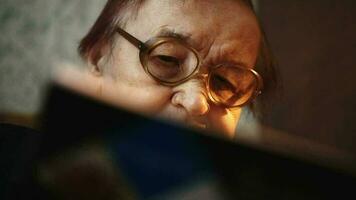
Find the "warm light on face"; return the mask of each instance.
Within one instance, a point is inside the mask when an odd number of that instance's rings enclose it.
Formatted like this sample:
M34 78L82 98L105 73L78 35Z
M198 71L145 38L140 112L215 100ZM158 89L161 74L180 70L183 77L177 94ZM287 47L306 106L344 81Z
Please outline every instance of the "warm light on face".
M149 0L141 5L136 17L128 19L123 29L116 29L119 33L111 52L112 56L106 57L107 62L103 62L103 81L99 82L102 95L121 95L132 104L137 103L138 107L142 108L142 112L147 113L151 116L157 116L185 124L217 131L230 138L234 136L234 132L241 113L241 107L251 102L260 92L262 88L262 78L253 68L256 62L260 41L260 32L258 24L254 15L250 8L240 1L220 1L216 0L198 1L161 1L158 5L155 1Z

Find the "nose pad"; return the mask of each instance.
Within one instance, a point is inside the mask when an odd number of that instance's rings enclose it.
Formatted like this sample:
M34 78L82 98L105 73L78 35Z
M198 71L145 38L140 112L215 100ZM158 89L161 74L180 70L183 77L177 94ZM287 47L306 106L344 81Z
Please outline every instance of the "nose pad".
M202 81L198 79L194 79L180 85L175 88L174 89L174 93L171 100L173 105L182 107L186 110L189 115L194 116L199 116L207 114L209 112L210 108L203 81Z

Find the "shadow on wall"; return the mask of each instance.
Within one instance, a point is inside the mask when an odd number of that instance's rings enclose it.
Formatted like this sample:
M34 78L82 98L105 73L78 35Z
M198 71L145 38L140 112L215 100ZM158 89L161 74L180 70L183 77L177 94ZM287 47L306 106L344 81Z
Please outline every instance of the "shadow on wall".
M272 2L259 1L259 12L275 55L279 63L284 89L284 97L274 104L270 115L265 117L264 124L291 134L304 137L350 151L356 155L356 147L354 143L356 139L356 125L354 121L356 117L356 101L355 76L356 72L354 56L356 52L356 27L353 22L356 17L356 2L352 0L342 0L338 1L326 0L302 1L291 1L277 0Z

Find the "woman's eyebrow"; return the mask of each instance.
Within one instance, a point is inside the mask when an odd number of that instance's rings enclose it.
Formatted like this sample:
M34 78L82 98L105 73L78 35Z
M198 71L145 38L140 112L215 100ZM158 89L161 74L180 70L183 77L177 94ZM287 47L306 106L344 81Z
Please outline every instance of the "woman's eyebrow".
M161 37L170 37L181 40L187 42L189 42L191 39L191 34L179 33L174 30L166 28L161 29L159 32L158 32L156 36Z
M200 40L195 37L194 38L192 33L182 31L180 32L177 31L173 28L168 27L164 27L159 30L155 36L160 37L169 37L177 39L182 41L192 47L196 49L195 50L199 51L201 49L202 43Z
M181 40L185 42L193 47L196 46L193 44L195 44L192 38L192 34L182 33L176 32L174 29L165 27L159 30L155 36L158 37L170 37ZM221 63L230 65L235 66L235 65L246 68L250 68L254 66L247 65L249 64L241 60L242 59L236 56L232 56L230 57L224 57L218 60L216 64L214 62L213 66L217 65L221 64ZM225 53L228 54L230 53Z

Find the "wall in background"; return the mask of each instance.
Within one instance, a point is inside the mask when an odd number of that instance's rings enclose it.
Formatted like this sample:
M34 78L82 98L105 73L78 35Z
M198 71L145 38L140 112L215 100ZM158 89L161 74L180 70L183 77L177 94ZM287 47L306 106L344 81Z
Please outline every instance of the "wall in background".
M280 72L283 80L284 90L283 98L276 102L265 120L265 124L274 128L290 134L305 137L323 143L332 145L356 153L356 99L356 63L355 59L356 51L356 28L355 24L356 14L356 0L330 0L296 1L274 0L273 2L259 1L259 13L261 17L274 52L280 66Z
M1 32L0 43L0 113L15 113L36 114L40 108L44 87L49 78L49 74L52 66L56 63L68 62L75 63L79 61L76 51L76 48L81 37L87 32L102 8L105 2L104 0L33 0L29 1L19 0L2 0L0 8L0 28Z

